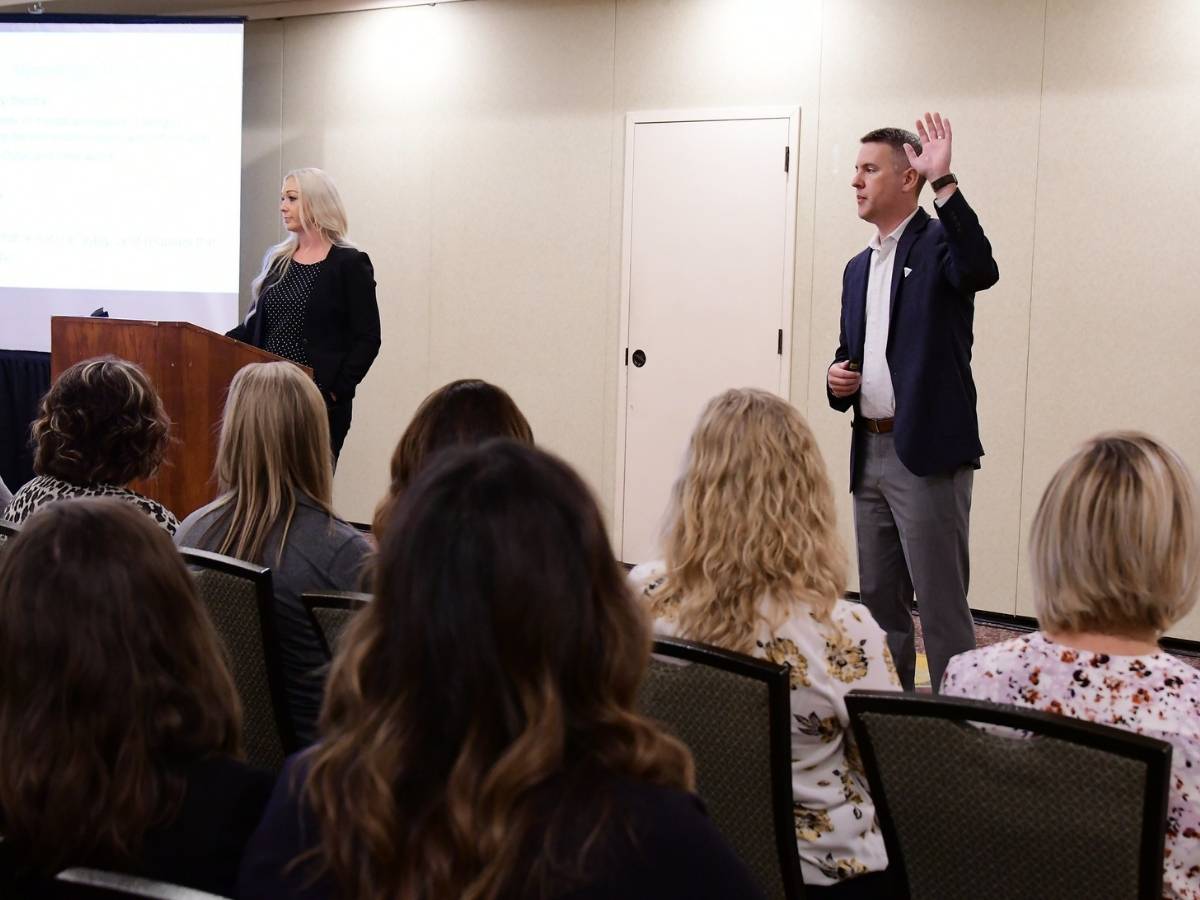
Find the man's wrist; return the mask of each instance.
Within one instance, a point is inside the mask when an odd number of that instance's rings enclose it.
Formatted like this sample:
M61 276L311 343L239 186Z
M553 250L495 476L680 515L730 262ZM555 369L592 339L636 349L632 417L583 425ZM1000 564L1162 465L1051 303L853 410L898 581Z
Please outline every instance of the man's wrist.
M933 188L935 205L940 207L946 203L958 190L958 180L952 173L948 173L938 179L931 179L931 185Z

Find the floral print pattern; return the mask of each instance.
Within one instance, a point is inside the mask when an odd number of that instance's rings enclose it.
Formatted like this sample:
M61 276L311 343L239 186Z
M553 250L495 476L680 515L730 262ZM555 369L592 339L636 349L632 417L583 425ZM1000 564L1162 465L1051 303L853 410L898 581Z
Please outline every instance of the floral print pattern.
M757 646L761 649L759 655L771 662L790 667L790 685L792 690L811 686L808 676L808 660L799 650L794 642L785 638L775 638L764 641L758 641Z
M839 629L833 638L826 640L825 653L828 670L833 677L848 684L862 679L867 675L868 663L865 648L866 640L855 641Z
M794 724L794 730L811 737L816 737L825 744L841 738L843 728L835 715L821 719L814 710L806 717L800 714L793 714Z
M836 603L828 617L820 620L808 610L797 611L772 628L767 622L779 621L768 596L760 600L760 622L753 655L790 667L792 729L793 810L802 872L805 884L826 885L887 868L887 856L850 729L843 696L854 688L899 690L900 684L886 646L884 633L864 607L843 600ZM666 600L670 592L661 562L635 568L629 577L654 618L654 629L658 635L689 638L679 630L680 599Z
M1055 642L1039 632L955 656L947 667L942 684L943 693L1032 708L1117 727L1172 743L1172 774L1165 845L1164 896L1181 900L1200 900L1200 671L1163 652L1142 656L1121 656L1080 651Z
M809 809L798 803L793 803L796 838L798 842L812 842L833 831L833 827L828 812L822 809Z

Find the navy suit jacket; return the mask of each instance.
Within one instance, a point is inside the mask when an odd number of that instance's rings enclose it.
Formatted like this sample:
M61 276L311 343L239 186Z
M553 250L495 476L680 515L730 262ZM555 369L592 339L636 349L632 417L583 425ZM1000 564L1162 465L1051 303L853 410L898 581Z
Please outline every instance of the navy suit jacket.
M895 254L890 293L890 322L886 354L895 393L894 441L898 458L918 477L950 472L964 465L977 466L983 450L979 439L975 389L971 369L975 293L995 285L999 276L990 245L975 214L959 190L939 208L937 221L920 208L901 236ZM843 276L840 342L833 361L863 360L866 323L866 295L872 251L868 248L849 261ZM858 410L859 393L838 399L827 388L829 404L838 411ZM857 481L858 444L863 434L855 428L851 454L851 491Z

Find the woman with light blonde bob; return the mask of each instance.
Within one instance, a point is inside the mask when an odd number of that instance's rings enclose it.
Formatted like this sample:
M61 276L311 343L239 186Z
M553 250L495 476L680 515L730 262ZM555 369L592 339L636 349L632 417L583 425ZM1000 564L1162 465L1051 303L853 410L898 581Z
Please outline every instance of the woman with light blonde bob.
M216 474L221 496L184 519L176 538L178 544L224 554L271 568L276 598L277 623L290 708L301 741L312 740L321 698L321 680L313 674L324 665L324 655L299 598L307 590L356 590L369 543L350 525L336 516L332 507L332 477L328 426L320 393L304 372L290 362L252 364L237 372L231 385L220 434Z
M655 620L655 632L719 646L791 665L793 792L797 834L805 887L817 897L885 896L887 857L848 729L844 694L855 688L899 688L882 631L865 608L840 599L846 585L847 557L837 535L835 505L825 465L811 430L798 411L777 396L752 388L726 391L708 403L692 435L682 473L674 485L665 532L665 559L639 567L630 574Z
M1200 780L1200 672L1158 648L1158 639L1194 607L1200 587L1200 500L1194 478L1178 455L1146 433L1116 431L1094 437L1072 455L1056 472L1039 503L1029 541L1034 603L1041 631L953 657L944 677L942 692L1033 708L1115 726L1173 743L1173 775L1167 826L1164 896L1200 899Z
M348 241L348 217L336 186L328 174L318 168L301 168L290 171L284 178L280 196L280 215L288 237L268 250L251 288L253 304L244 322L227 334L312 369L326 406L334 458L338 457L351 421L353 396L380 348L380 327L373 268L369 257Z

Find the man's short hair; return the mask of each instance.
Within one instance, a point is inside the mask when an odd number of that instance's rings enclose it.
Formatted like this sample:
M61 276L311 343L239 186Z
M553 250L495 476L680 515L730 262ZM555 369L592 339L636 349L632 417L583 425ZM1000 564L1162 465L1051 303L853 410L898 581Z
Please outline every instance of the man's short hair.
M883 143L892 148L895 159L896 171L901 173L909 167L907 156L904 150L904 144L911 144L918 155L922 153L922 145L916 134L905 129L894 127L885 127L870 131L860 139L860 143ZM918 176L917 194L919 195L925 181L924 176Z

